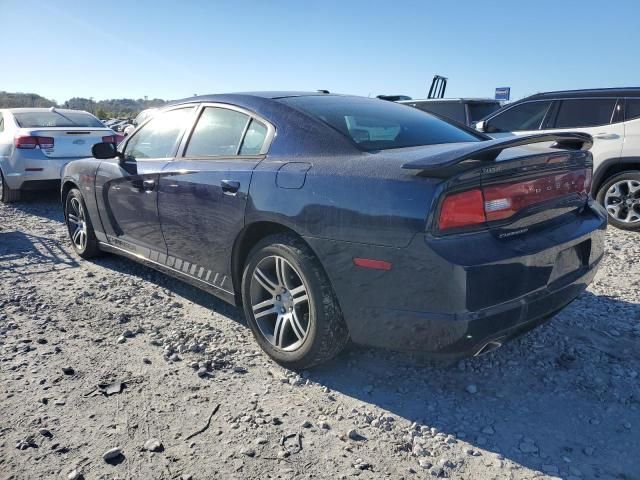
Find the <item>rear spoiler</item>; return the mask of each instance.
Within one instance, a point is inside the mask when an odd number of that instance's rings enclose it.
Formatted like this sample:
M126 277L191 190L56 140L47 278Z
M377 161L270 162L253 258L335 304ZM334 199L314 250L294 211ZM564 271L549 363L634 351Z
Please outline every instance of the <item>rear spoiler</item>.
M544 134L496 139L478 142L469 143L463 146L428 156L422 159L412 161L402 165L402 169L430 171L449 167L470 159L485 161L494 161L503 150L510 148L545 142L555 142L549 147L572 150L588 150L594 145L591 135L583 133L561 133L557 134Z

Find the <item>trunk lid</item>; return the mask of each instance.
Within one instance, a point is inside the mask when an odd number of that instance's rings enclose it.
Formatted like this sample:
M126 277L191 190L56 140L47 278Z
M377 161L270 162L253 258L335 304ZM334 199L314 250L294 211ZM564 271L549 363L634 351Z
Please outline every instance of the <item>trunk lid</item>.
M418 170L419 175L443 179L435 213L432 217L431 230L436 234L447 234L489 229L502 239L557 221L565 214L582 209L587 205L592 173L592 157L588 150L593 143L589 135L568 133L559 135L537 135L452 145L419 159L413 159L403 165L403 169Z
M91 150L94 144L102 142L102 137L107 136L116 135L110 128L82 127L45 127L43 128L36 128L24 129L22 134L40 137L49 137L54 139L54 143L52 148L41 148L42 152L49 158L72 158L89 157L92 155Z

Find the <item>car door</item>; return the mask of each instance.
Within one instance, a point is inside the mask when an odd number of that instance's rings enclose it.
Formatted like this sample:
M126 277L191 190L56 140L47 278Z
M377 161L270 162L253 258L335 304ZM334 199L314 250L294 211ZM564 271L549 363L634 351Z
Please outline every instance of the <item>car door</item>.
M536 100L520 103L506 108L484 122L484 132L494 138L502 138L517 135L527 135L540 133L540 129L547 117L552 105L552 100Z
M159 192L159 217L168 250L167 266L215 287L229 294L234 293L231 281L231 258L233 243L244 225L244 214L253 170L263 158L275 130L269 123L247 111L227 105L205 104L199 108L195 125L190 135L186 137L181 148L182 155L166 165L160 177Z
M96 197L107 241L115 246L158 262L159 255L166 255L166 247L160 226L158 215L157 190L159 175L163 168L174 156L185 130L192 123L195 106L190 106L165 111L152 119L127 140L122 150L122 156L111 161L106 161L101 164L97 172L96 183Z
M624 128L625 128L623 148L621 155L625 157L633 157L637 161L640 157L640 98L627 98L624 105L625 117Z
M625 135L622 111L622 101L615 98L583 98L581 99L565 99L559 100L557 106L547 120L546 125L540 133L583 132L591 135L593 139L593 145L590 150L594 160L594 171L605 161L618 161L621 156Z

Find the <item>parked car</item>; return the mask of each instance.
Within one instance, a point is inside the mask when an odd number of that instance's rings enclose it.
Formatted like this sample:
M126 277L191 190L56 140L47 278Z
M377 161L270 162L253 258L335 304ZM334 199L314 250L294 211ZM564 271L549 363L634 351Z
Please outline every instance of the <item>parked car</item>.
M576 134L497 140L412 108L377 99L314 93L273 92L205 96L179 101L158 112L116 148L113 143L99 143L93 147L94 158L75 161L65 167L61 193L66 223L74 250L85 259L106 251L141 261L242 307L259 346L279 363L292 368L305 368L332 358L351 337L355 343L453 356L481 354L551 317L571 301L591 282L603 253L606 213L588 195L592 161L589 136Z
M152 116L159 109L155 108L151 108L143 110L139 113L131 123L125 126L122 132L124 136L130 135L137 127L143 123Z
M592 135L594 142L591 152L594 159L594 176L592 186L592 194L608 211L610 223L618 228L640 231L640 88L623 88L562 91L537 94L507 105L478 124L477 129L495 138L502 138L514 135L524 135L570 131L584 132Z
M491 99L477 98L451 98L447 99L429 99L402 101L400 103L414 107L423 111L436 114L456 121L468 126L472 126L477 122L499 109L501 105L499 101Z
M13 108L0 110L0 200L5 203L19 200L22 191L46 188L56 188L59 184L62 167L72 159L89 156L94 143L106 141L114 141L114 132L88 112L50 108Z

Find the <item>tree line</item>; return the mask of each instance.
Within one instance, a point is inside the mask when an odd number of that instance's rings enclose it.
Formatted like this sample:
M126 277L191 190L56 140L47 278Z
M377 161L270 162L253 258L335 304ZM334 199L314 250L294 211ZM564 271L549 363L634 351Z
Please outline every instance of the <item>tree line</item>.
M95 101L89 98L74 97L59 105L54 101L33 93L15 93L0 91L0 108L41 107L56 107L87 111L92 113L101 119L112 118L133 118L141 111L148 108L159 107L167 103L164 99L114 99Z

